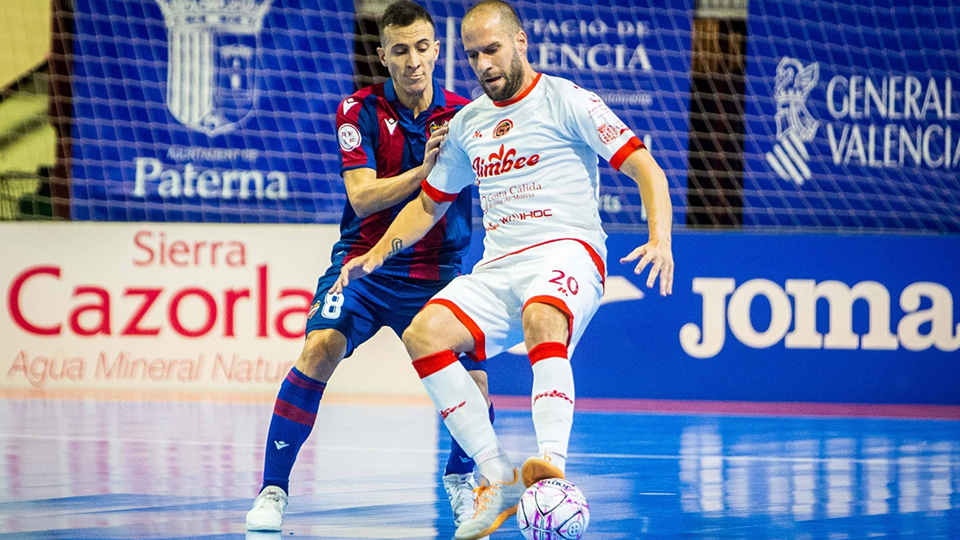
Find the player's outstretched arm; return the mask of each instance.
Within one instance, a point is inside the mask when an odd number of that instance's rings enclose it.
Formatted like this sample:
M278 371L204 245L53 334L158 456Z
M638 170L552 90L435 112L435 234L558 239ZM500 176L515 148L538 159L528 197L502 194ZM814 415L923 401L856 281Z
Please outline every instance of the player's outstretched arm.
M408 203L401 211L380 240L370 251L351 260L342 267L340 276L335 284L331 287L330 292L339 293L353 280L361 278L375 271L388 259L417 242L439 221L451 203L438 203L421 191L418 198Z
M639 275L647 265L651 265L647 281L647 287L652 289L658 276L660 277L660 294L664 296L672 293L674 266L671 235L672 227L672 208L669 196L668 185L665 174L647 149L641 148L631 154L621 165L620 171L631 177L638 185L642 201L648 215L649 241L621 259L623 264L640 258L634 272Z
M396 176L384 178L377 178L375 169L363 167L346 171L343 176L348 199L356 214L361 218L365 218L375 213L391 207L401 202L419 189L421 181L427 177L435 164L437 155L448 129L445 125L433 133L427 141L422 164Z

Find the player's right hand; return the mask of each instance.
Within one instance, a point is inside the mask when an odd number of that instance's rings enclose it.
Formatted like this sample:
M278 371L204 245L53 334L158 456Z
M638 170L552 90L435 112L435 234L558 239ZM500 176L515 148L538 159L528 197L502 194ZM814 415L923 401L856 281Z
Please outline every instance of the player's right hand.
M449 131L449 126L443 126L432 133L426 144L425 149L423 163L421 167L422 178L426 178L432 170L436 162L440 150L441 144Z
M342 293L343 289L348 286L351 280L359 279L372 273L383 265L383 259L377 257L370 252L367 253L351 260L343 266L339 277L328 292L336 294Z
M637 248L626 256L620 259L621 264L631 262L640 257L640 261L635 268L634 273L639 275L647 265L651 265L646 284L648 288L652 288L659 275L660 281L660 292L661 296L671 295L674 276L674 262L670 242L652 240Z

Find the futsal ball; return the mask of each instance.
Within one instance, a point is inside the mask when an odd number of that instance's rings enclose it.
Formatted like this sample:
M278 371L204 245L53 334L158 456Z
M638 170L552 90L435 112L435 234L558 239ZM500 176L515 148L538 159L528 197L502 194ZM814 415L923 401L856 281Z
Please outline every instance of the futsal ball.
M527 489L520 499L517 515L518 526L523 537L528 540L578 540L583 536L589 521L589 507L581 491L571 482L560 479L547 479L534 484Z

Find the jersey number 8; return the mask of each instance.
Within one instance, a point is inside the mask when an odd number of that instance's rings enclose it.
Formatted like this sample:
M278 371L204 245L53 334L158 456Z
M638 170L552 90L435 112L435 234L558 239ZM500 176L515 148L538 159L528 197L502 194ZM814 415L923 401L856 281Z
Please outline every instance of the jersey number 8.
M325 319L335 319L339 318L344 300L344 296L341 294L333 293L329 293L325 296L321 314Z

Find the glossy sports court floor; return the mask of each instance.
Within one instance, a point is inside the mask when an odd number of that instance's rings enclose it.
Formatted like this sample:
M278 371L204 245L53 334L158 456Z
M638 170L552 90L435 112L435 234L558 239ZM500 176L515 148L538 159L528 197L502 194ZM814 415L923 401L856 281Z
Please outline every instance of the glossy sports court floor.
M453 531L448 504L438 481L447 446L446 435L435 411L425 403L359 403L348 400L322 405L316 428L293 471L291 499L283 534L244 534L243 518L259 486L264 439L273 402L175 401L142 402L94 399L49 399L0 397L0 539L238 539L242 538L377 539L450 539ZM592 509L587 539L788 539L819 540L960 538L960 421L954 407L936 419L895 419L605 411L601 402L576 415L568 476L583 489ZM531 420L515 398L499 408L496 426L508 451L518 462L535 450ZM512 519L492 538L521 538Z

